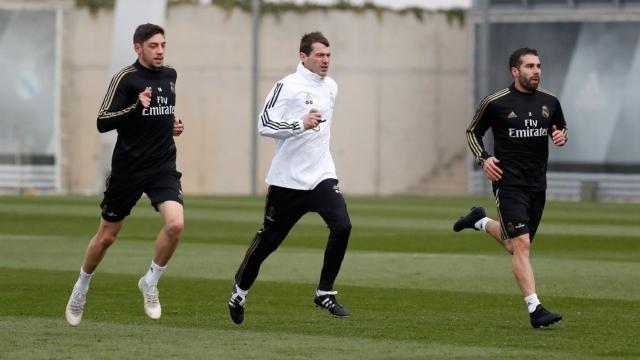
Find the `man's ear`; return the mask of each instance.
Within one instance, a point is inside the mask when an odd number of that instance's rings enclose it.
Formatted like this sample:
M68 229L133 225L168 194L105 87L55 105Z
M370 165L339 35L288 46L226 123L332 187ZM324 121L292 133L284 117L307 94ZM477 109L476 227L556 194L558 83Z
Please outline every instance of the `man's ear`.
M134 43L134 50L136 53L136 54L140 55L142 51L142 48L141 44L137 43Z

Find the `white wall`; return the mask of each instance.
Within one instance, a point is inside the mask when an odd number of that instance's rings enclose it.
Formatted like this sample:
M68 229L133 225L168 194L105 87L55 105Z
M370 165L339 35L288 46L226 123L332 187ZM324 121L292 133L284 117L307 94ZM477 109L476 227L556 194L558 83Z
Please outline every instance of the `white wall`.
M334 118L332 150L343 190L352 194L389 194L415 192L431 193L440 185L429 181L447 182L447 177L434 177L467 149L463 130L467 123L467 29L457 23L449 24L444 15L432 15L419 22L413 15L386 13L381 19L374 13L359 14L334 10L329 12L285 13L278 19L267 14L262 20L259 96L261 101L277 80L296 69L299 40L303 33L316 30L322 31L331 41L332 66L330 73L340 87ZM251 132L256 127L250 101L251 15L237 10L227 13L214 6L177 6L169 8L165 25L167 45L166 62L178 70L177 93L177 111L185 123L185 133L177 140L179 169L184 173L183 186L186 193L246 194L251 190L250 166ZM93 16L83 9L65 10L62 119L63 125L63 186L68 192L89 193L95 191L95 164L99 147L95 118L111 74L107 74L112 21L111 11L101 11ZM273 139L264 139L259 142L259 190L264 191L263 179L274 151ZM447 188L449 192L465 192L466 179L454 179L461 185ZM132 63L136 57L132 49Z

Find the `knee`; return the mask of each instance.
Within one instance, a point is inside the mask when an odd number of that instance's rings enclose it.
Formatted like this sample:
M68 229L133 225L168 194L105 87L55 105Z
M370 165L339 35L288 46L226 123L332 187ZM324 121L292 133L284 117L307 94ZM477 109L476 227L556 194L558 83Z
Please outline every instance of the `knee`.
M169 235L170 238L174 239L178 239L182 233L184 229L184 221L180 220L176 220L170 222L165 226L166 230Z
M531 244L530 241L529 236L528 234L524 234L519 236L518 236L511 239L513 253L529 254Z
M352 227L352 226L351 222L347 219L346 221L342 222L331 227L331 231L343 237L349 237Z
M259 237L259 245L270 251L274 251L280 244L284 239L284 237L287 235L273 229L268 228L262 230L258 232L256 236Z
M117 233L112 232L108 231L105 231L98 233L96 237L97 243L103 248L107 248L112 245L115 241L117 236Z

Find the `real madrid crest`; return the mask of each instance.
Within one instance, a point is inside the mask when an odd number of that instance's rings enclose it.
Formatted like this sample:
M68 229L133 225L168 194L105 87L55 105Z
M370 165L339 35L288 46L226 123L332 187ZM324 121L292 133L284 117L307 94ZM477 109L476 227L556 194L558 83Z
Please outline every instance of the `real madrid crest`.
M173 94L174 93L175 95L175 84L172 82L170 82L170 88Z
M549 118L549 110L547 106L545 105L543 105L542 108L542 116L545 118Z

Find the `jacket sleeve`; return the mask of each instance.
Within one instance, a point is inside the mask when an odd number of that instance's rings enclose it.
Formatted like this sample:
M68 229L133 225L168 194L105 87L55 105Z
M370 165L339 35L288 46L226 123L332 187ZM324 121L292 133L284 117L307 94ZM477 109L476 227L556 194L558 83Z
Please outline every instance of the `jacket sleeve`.
M126 79L123 79L126 75L119 73L113 77L98 114L97 121L97 129L102 133L117 129L128 121L136 111L139 106L139 100L136 94L131 94L127 92ZM135 100L131 99L135 96Z
M296 118L290 119L286 119L288 97L287 90L282 82L278 82L271 90L266 99L263 110L258 119L257 127L260 135L279 139L283 139L300 134L304 131L303 119Z
M491 112L490 104L491 100L487 96L480 104L471 123L466 131L467 140L470 148L475 158L478 165L482 166L484 161L491 156L486 150L482 138L490 126Z

